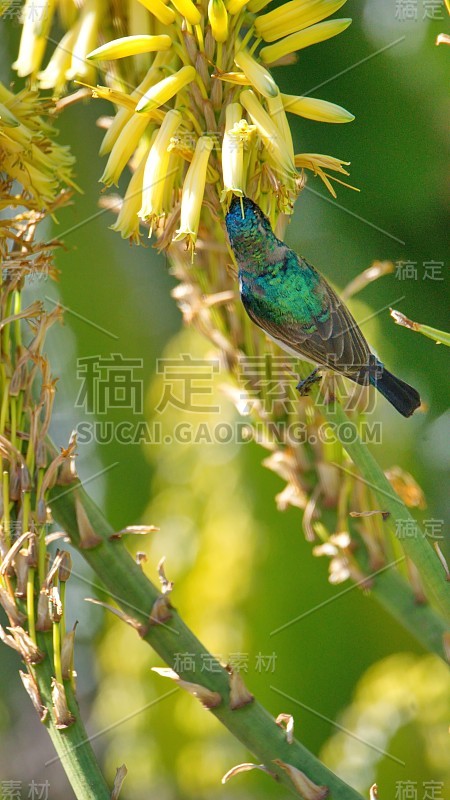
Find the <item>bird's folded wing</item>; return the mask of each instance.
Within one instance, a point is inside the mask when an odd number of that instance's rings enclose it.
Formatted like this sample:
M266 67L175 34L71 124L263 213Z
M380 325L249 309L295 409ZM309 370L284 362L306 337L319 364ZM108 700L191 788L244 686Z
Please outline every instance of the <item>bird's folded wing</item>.
M334 369L355 378L360 369L368 364L370 353L369 347L357 324L348 310L330 286L324 282L324 312L328 306L330 312L328 315L322 314L315 316L306 324L301 324L294 317L288 318L284 317L282 326L275 323L276 313L270 313L271 309L267 309L268 313L260 314L243 299L247 312L253 321L273 338L298 353L299 357L303 356L319 365Z

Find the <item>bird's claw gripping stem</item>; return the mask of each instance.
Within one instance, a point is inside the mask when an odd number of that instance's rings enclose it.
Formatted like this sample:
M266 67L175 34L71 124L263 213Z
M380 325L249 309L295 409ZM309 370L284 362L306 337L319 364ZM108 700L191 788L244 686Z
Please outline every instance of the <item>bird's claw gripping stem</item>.
M302 397L303 396L308 395L311 387L315 383L321 381L320 368L317 368L309 375L303 380L299 381L296 387Z

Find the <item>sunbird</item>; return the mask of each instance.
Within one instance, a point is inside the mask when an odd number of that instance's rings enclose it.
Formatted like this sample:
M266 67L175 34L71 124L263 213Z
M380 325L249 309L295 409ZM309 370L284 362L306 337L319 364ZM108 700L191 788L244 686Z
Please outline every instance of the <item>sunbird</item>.
M314 372L298 384L297 389L305 395L313 383L318 380L323 369L335 371L361 385L371 384L405 417L410 417L422 402L415 389L389 372L371 350L357 323L344 303L320 273L303 258L299 256L274 234L269 221L256 203L247 197L241 198L234 196L225 220L230 244L238 266L239 285L242 302L249 316L269 337L290 354L318 365Z

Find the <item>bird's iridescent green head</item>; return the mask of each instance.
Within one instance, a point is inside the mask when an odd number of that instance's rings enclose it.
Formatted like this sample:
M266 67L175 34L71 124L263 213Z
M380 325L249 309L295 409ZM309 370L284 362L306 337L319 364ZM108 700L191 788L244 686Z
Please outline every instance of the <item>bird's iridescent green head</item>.
M235 196L232 201L225 219L229 240L235 256L238 262L246 262L251 257L255 258L267 245L268 239L274 236L269 220L254 201L247 197L240 198Z

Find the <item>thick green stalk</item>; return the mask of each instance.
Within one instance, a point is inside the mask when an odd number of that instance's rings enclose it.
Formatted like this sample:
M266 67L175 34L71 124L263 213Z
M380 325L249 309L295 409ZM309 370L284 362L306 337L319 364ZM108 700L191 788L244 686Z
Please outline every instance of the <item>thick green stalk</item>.
M405 553L415 565L422 579L427 598L434 602L446 620L450 621L450 587L439 559L400 497L396 493L368 448L355 433L349 438L349 425L356 424L351 422L340 405L336 403L332 410L324 406L324 414L342 445L355 464L362 478L375 494L382 510L390 513L385 524L395 534L406 525L416 525L416 536L399 537L399 541Z
M435 653L447 663L447 658L444 646L444 636L449 629L442 617L427 603L418 602L408 582L398 573L397 569L393 568L378 573L371 591L376 600L415 638L428 650Z
M69 781L78 800L111 800L111 791L107 785L99 767L87 733L84 727L77 702L70 683L66 681L64 685L68 707L70 711L75 718L75 722L65 729L57 729L53 713L53 703L51 693L51 683L54 676L51 638L51 634L38 634L38 645L45 653L45 659L34 667L34 673L43 705L49 710L44 724L47 729L59 759L65 771Z
M140 623L148 624L154 603L160 596L160 592L148 579L119 540L109 538L114 531L77 480L71 489L55 486L51 493L50 504L54 518L64 527L72 543L80 552L122 610ZM361 795L338 778L299 742L288 743L284 732L265 708L255 701L235 710L230 709L230 677L226 670L217 666L217 670L200 673L202 686L221 695L222 703L210 710L230 731L241 742L269 769L285 787L298 796L302 796L283 769L274 762L278 759L299 769L317 784L328 786L332 800L362 800ZM187 627L176 611L172 610L172 617L163 624L150 625L143 637L170 667L175 668L177 653L184 652L195 654L194 665L201 663L201 659L207 652L201 643ZM96 534L103 539L102 543L91 549L80 548L80 535L75 506L76 500L81 504ZM195 668L178 673L184 680L197 683L199 678Z

